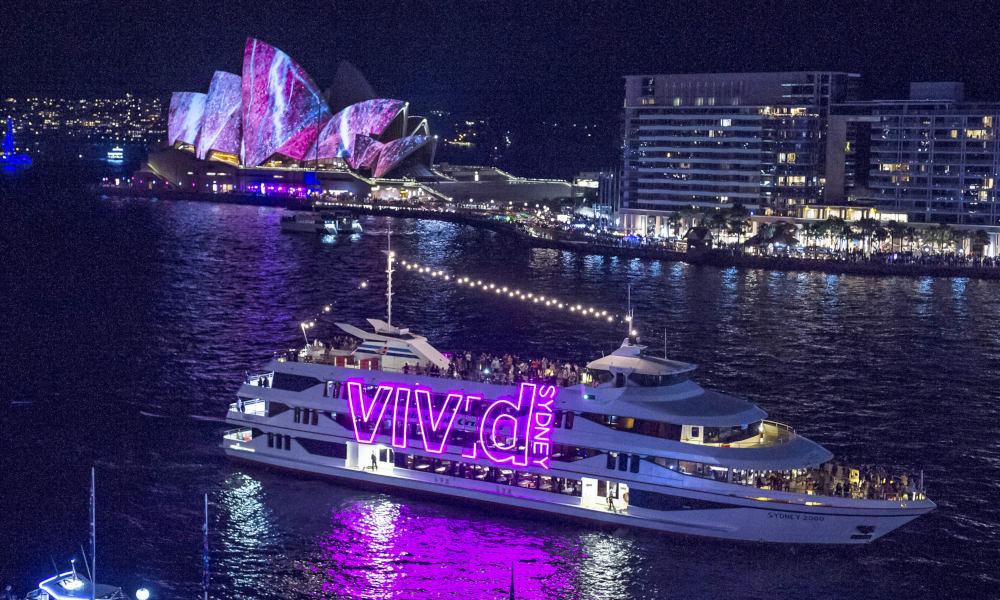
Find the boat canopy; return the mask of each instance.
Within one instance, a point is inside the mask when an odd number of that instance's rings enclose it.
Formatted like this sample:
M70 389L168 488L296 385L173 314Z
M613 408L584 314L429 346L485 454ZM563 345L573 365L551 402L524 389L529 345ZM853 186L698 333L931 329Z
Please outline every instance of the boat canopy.
M692 372L698 367L694 364L662 358L647 356L642 354L646 347L638 344L635 338L626 338L620 347L610 354L587 364L588 369L609 371L615 373L666 376Z
M763 409L744 399L717 392L705 390L692 381L686 381L676 385L667 387L648 387L630 386L618 388L594 388L586 390L589 398L582 400L581 408L586 411L593 411L603 414L684 425L695 425L713 427L723 427L747 425L766 418L767 414ZM574 389L568 387L564 393Z
M405 329L394 328L377 319L367 319L374 326L375 332L368 332L347 323L335 323L341 330L362 340L362 342L355 351L355 355L369 355L373 357L380 357L387 366L399 368L405 363L414 365L430 363L445 371L449 365L449 360L427 342L426 338L412 333Z
M698 367L693 364L656 357L642 356L623 356L616 352L588 363L587 368L597 370L604 370L616 372L635 373L646 375L674 375L693 371Z
M639 418L645 418L685 425L715 426L722 427L750 424L766 418L767 414L763 409L744 399L712 391L704 391L700 395L674 400L643 400L626 395L620 400L637 410L629 412L640 412L647 416L635 415Z

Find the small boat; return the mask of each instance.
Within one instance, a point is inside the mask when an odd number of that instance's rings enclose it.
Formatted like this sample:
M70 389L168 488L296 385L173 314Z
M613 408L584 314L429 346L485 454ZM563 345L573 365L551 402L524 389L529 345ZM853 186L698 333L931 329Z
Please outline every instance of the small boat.
M337 211L333 212L327 211L319 213L327 222L332 221L336 223L336 227L337 233L345 233L349 234L358 233L362 233L362 227L358 218L349 212L343 211Z
M41 581L36 589L27 594L26 600L73 600L77 599L114 600L128 600L129 598L120 587L98 583L94 590L94 583L81 574L77 573L75 569L65 572Z
M37 588L27 594L24 600L132 600L120 587L95 582L96 562L96 507L94 471L92 467L90 498L90 548L91 558L89 563L84 553L84 560L88 575L86 577L77 571L74 558L71 562L71 570L60 573L43 580L37 584ZM141 587L136 593L135 600L148 600L150 596L149 590ZM8 586L5 599L13 600Z
M280 224L282 231L289 232L317 233L322 234L336 234L338 229L336 221L325 217L319 213L311 212L287 212L281 216Z

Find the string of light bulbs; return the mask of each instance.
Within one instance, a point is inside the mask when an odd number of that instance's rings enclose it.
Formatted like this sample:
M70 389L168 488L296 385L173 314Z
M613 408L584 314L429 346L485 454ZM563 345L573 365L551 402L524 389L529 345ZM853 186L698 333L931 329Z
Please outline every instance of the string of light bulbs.
M438 269L422 265L416 262L400 260L399 264L404 271L439 279L461 288L472 289L498 297L517 300L588 318L598 319L608 322L615 322L622 321L620 315L591 306L570 302L557 297L536 294L514 287L467 276L449 273L443 269Z

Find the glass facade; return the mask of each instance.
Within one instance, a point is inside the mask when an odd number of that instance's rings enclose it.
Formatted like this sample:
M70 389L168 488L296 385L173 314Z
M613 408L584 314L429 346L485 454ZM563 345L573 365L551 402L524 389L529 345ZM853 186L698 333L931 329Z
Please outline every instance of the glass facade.
M906 213L909 221L977 225L1000 225L1000 210L998 206L997 181L1000 174L1000 146L995 127L1000 119L1000 105L951 102L904 101L877 101L849 105L843 108L867 127L859 127L857 136L869 144L869 157L866 181L852 190L854 199L872 203L880 209Z
M722 206L739 203L749 208L781 212L800 204L818 203L823 195L826 121L832 103L853 98L858 76L844 73L772 73L633 76L626 78L625 124L623 146L622 211L649 215L669 212L693 206Z

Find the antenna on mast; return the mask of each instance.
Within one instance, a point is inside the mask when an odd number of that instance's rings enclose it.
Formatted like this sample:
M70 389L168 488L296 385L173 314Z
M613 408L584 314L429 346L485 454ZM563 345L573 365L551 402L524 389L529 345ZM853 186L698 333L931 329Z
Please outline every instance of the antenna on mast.
M394 253L391 249L391 226L387 232L387 266L386 270L387 278L387 290L386 294L387 300L387 325L392 326L392 278L394 258Z

